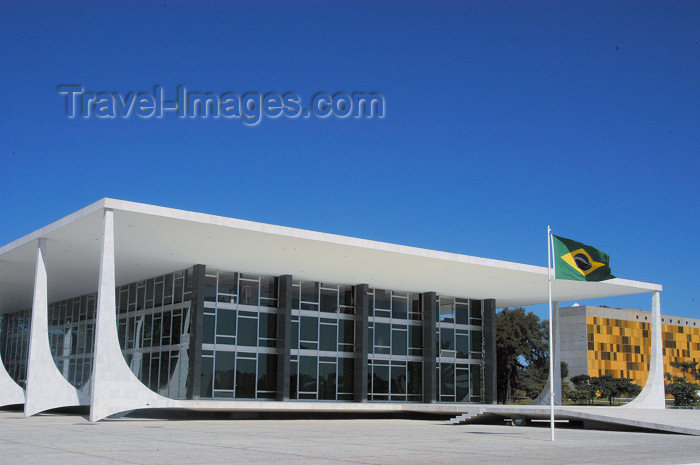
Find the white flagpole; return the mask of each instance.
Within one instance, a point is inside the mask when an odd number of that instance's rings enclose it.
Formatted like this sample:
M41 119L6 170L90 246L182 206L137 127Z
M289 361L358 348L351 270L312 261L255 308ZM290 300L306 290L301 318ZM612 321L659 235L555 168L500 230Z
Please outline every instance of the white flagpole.
M548 249L548 292L549 314L549 377L550 381L549 385L550 395L550 420L551 440L555 441L554 418L554 378L553 327L552 293L552 282L553 278L552 271L553 266L551 229L548 225L547 237Z

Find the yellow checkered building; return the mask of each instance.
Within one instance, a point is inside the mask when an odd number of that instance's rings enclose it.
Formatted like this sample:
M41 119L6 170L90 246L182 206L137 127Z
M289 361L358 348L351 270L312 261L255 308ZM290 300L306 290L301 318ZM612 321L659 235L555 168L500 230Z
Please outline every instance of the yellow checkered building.
M560 308L560 335L561 359L569 365L569 377L584 373L593 376L610 375L616 377L631 378L636 384L643 386L647 379L649 368L651 312L632 309L615 309L603 307L583 306ZM662 315L662 330L664 371L675 376L681 376L681 371L671 366L671 362L680 361L691 361L700 362L700 319Z

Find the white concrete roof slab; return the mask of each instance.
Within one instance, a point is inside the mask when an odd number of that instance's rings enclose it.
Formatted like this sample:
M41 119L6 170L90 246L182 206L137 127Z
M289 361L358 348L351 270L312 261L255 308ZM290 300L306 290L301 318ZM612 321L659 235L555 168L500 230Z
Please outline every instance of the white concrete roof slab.
M36 239L46 238L46 261L48 276L49 302L96 291L97 287L102 212L105 207L114 210L117 283L124 284L202 263L224 269L277 275L291 274L298 278L350 284L366 283L373 287L420 292L434 291L439 294L475 298L495 298L498 307L536 304L547 302L546 268L524 264L424 249L254 222L106 198L0 248L0 311L12 311L30 307L36 254ZM661 290L661 285L615 278L604 282L555 281L554 300L565 301L642 293Z

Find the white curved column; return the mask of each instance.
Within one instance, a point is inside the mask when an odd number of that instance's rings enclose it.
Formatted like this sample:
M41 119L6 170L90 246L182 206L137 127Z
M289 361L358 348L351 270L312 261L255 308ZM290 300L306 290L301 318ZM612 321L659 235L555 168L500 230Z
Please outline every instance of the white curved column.
M44 256L45 252L45 239L39 239L38 243L32 312L27 371L26 396L24 413L26 417L54 408L89 404L89 400L85 394L80 392L66 380L55 365L50 349L48 330L48 314L47 275Z
M164 397L152 391L139 380L131 371L122 354L118 338L116 319L115 276L113 211L108 209L104 211L102 243L100 258L99 281L95 335L95 351L91 383L91 404L89 420L94 422L111 415L130 410L142 408L163 408L180 406L182 402Z
M632 401L624 406L626 407L637 408L665 409L665 394L662 339L660 307L660 291L655 291L652 295L651 336L650 364L648 377L644 386L640 394Z

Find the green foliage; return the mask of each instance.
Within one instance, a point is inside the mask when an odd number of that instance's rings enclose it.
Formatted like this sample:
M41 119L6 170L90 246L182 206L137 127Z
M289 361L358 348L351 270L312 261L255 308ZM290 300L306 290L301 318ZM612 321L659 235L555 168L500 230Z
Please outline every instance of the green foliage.
M598 377L594 377L590 379L590 384L600 395L600 397L607 398L611 406L615 397L625 396L634 397L641 392L641 387L633 383L631 379L627 378L616 378L609 375L605 375Z
M665 386L665 393L674 396L674 406L694 406L698 401L698 396L697 392L700 391L700 383L689 381L686 376L689 375L696 379L699 377L697 368L698 362L692 361L687 361L683 362L671 362L672 366L682 371L683 376L678 376L674 377L667 373L666 377L668 381Z
M686 375L689 375L696 379L700 378L700 374L697 368L698 362L693 360L691 361L680 361L670 362L671 366L680 370L681 370L684 379L688 379Z
M615 397L625 396L634 397L641 392L641 387L633 383L631 379L627 378L616 378L609 375L605 375L600 377L593 377L583 374L570 378L576 389L568 397L575 402L590 404L598 395L603 398L607 398L611 406Z
M519 384L522 372L524 368L534 363L541 363L545 358L547 350L547 322L543 322L536 315L521 308L511 309L506 308L497 314L496 322L497 330L497 373L498 401L504 403L510 403L515 389L527 390Z

